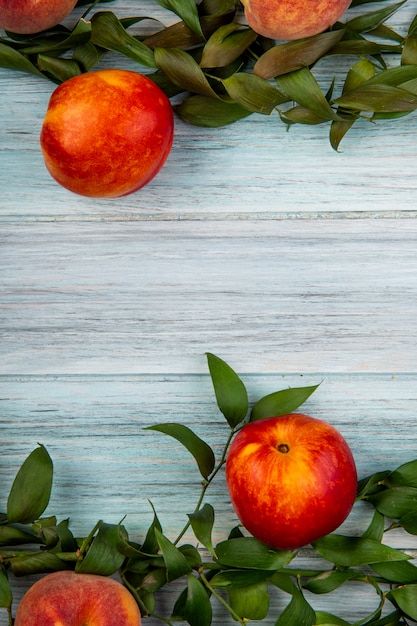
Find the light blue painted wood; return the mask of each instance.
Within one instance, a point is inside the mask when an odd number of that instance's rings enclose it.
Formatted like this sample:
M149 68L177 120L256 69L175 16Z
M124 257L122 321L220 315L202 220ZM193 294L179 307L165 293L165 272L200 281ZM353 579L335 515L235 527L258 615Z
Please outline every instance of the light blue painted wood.
M176 138L170 158L158 177L138 193L119 200L93 200L75 196L55 184L44 168L39 148L39 132L53 84L36 78L0 70L0 437L0 511L18 466L39 440L47 446L54 460L56 475L50 510L62 518L71 516L71 528L85 535L99 518L116 523L126 514L126 527L140 539L151 519L148 497L154 502L168 535L173 538L197 500L199 479L193 461L175 441L142 427L173 420L192 426L219 455L227 428L215 404L204 355L209 350L224 358L243 376L253 400L277 388L323 382L304 409L337 425L352 446L361 476L417 458L416 410L417 406L417 257L415 149L416 113L395 122L359 123L343 141L341 154L331 151L325 126L292 128L288 133L279 121L256 115L222 130L193 128L176 119ZM333 610L350 621L359 620L377 604L376 596L348 585L345 592L332 596L308 598L317 609ZM235 523L222 473L207 496L217 510L215 537L220 541ZM106 6L122 17L139 13L158 16L167 24L176 19L151 1L121 0ZM357 506L343 528L356 535L367 526L369 509ZM391 21L403 33L417 8L410 0ZM317 72L322 85L344 74L336 58ZM390 533L390 543L416 555L416 538ZM278 593L267 626L271 626L288 599ZM180 588L162 595L160 611L169 612ZM33 580L14 580L15 604ZM102 65L134 66L128 61L109 54ZM216 609L214 625L234 623ZM306 549L300 556L307 567L315 561ZM181 503L173 498L174 487L180 487Z

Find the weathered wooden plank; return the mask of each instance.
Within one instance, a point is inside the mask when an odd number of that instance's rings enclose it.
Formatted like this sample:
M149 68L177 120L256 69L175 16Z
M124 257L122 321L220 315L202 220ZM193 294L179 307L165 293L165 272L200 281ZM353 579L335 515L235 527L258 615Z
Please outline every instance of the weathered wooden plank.
M249 354L253 371L348 371L414 372L416 364L417 264L416 248L417 228L415 220L289 220L285 221L153 222L83 222L3 223L1 304L3 331L1 373L199 372L199 357L206 351L221 351L225 358L235 358L237 367L246 367Z

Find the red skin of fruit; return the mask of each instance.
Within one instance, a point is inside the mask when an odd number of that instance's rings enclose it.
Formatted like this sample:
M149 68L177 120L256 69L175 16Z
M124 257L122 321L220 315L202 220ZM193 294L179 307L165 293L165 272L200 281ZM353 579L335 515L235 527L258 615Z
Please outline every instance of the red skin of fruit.
M226 479L232 503L236 513L245 528L255 537L272 548L287 550L300 548L333 531L346 519L354 503L357 489L357 474L353 455L346 441L334 427L324 421L301 414L293 414L251 422L243 427L233 440L226 460Z
M83 574L70 571L59 571L45 576L32 585L23 597L17 609L15 620L15 626L141 626L141 618L138 606L131 593L119 582L111 578L90 574Z
M66 81L56 88L50 99L41 131L40 142L45 164L52 177L64 187L77 194L92 197L120 197L136 191L151 181L161 169L169 154L173 142L174 126L173 110L168 98L156 84L148 78L136 72L128 70L111 69L84 73Z
M245 12L245 16L250 27L259 34L275 40L293 40L312 36L322 32L337 22L351 4L352 0L242 0Z
M71 13L78 0L0 0L0 27L11 32L21 34L30 34L37 33L55 26Z

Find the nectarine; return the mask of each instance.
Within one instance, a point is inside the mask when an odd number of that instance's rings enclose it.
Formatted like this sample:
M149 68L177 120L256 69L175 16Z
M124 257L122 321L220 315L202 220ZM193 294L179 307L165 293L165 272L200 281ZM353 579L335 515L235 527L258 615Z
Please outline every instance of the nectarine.
M37 33L50 28L56 25L68 15L71 13L78 0L0 0L0 27L8 31L19 34L30 34Z
M140 612L137 604L131 593L119 582L114 579L97 575L76 573L72 571L60 571L45 575L31 586L22 599L17 609L15 619L14 626L141 626Z
M40 138L41 147L46 167L54 179L64 187L77 194L93 197L120 197L136 191L148 183L160 171L168 156L172 146L174 129L173 110L168 97L151 79L135 71L115 69L88 72L71 78L56 88L50 99L42 127Z
M301 414L293 414L277 417L267 418L252 422L243 427L232 442L226 461L226 478L232 504L242 524L255 537L272 548L281 549L294 549L299 548L335 530L346 519L355 501L357 486L357 473L352 453L345 439L334 427L324 421Z
M275 40L294 40L319 34L337 22L351 4L352 0L241 0L244 6L245 16L250 27L259 34Z

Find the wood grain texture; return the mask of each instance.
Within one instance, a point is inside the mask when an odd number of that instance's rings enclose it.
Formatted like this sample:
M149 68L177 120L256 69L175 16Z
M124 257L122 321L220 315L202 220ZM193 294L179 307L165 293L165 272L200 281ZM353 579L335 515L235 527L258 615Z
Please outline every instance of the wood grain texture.
M115 524L124 516L131 535L140 540L151 520L151 499L169 537L175 537L198 498L199 478L194 462L176 441L143 427L172 420L190 426L220 454L227 428L215 404L204 353L210 350L228 361L243 378L252 401L275 389L322 382L304 410L337 425L352 446L360 476L395 466L417 457L417 225L415 157L416 113L394 122L359 122L343 141L340 154L330 148L327 126L286 128L278 119L255 115L222 130L195 128L175 119L176 136L172 153L160 174L140 192L119 200L94 200L76 196L58 186L46 172L39 149L39 132L53 84L36 78L0 69L0 440L0 511L19 465L39 441L46 445L55 463L55 481L49 511L62 519L70 516L73 531L86 535L99 518ZM353 584L335 595L307 597L316 609L332 610L349 621L359 620L378 604L374 592L359 592ZM216 508L215 540L222 540L235 523L222 473L206 497ZM120 0L105 6L122 17L141 14L158 16L166 25L176 18L152 1ZM360 504L346 522L343 529L355 536L367 526L371 510ZM336 57L317 69L323 87L335 76L337 84L346 69ZM409 0L390 22L403 33L416 12L417 2ZM388 542L416 555L416 538L390 532ZM167 615L180 590L178 586L162 595L159 609ZM289 598L277 593L266 626L271 626ZM107 55L101 65L140 68L116 55ZM33 579L13 580L15 606ZM213 626L234 623L218 607ZM303 549L300 557L307 566L315 563L311 552ZM0 609L0 625L6 624ZM149 626L161 623L150 618Z

